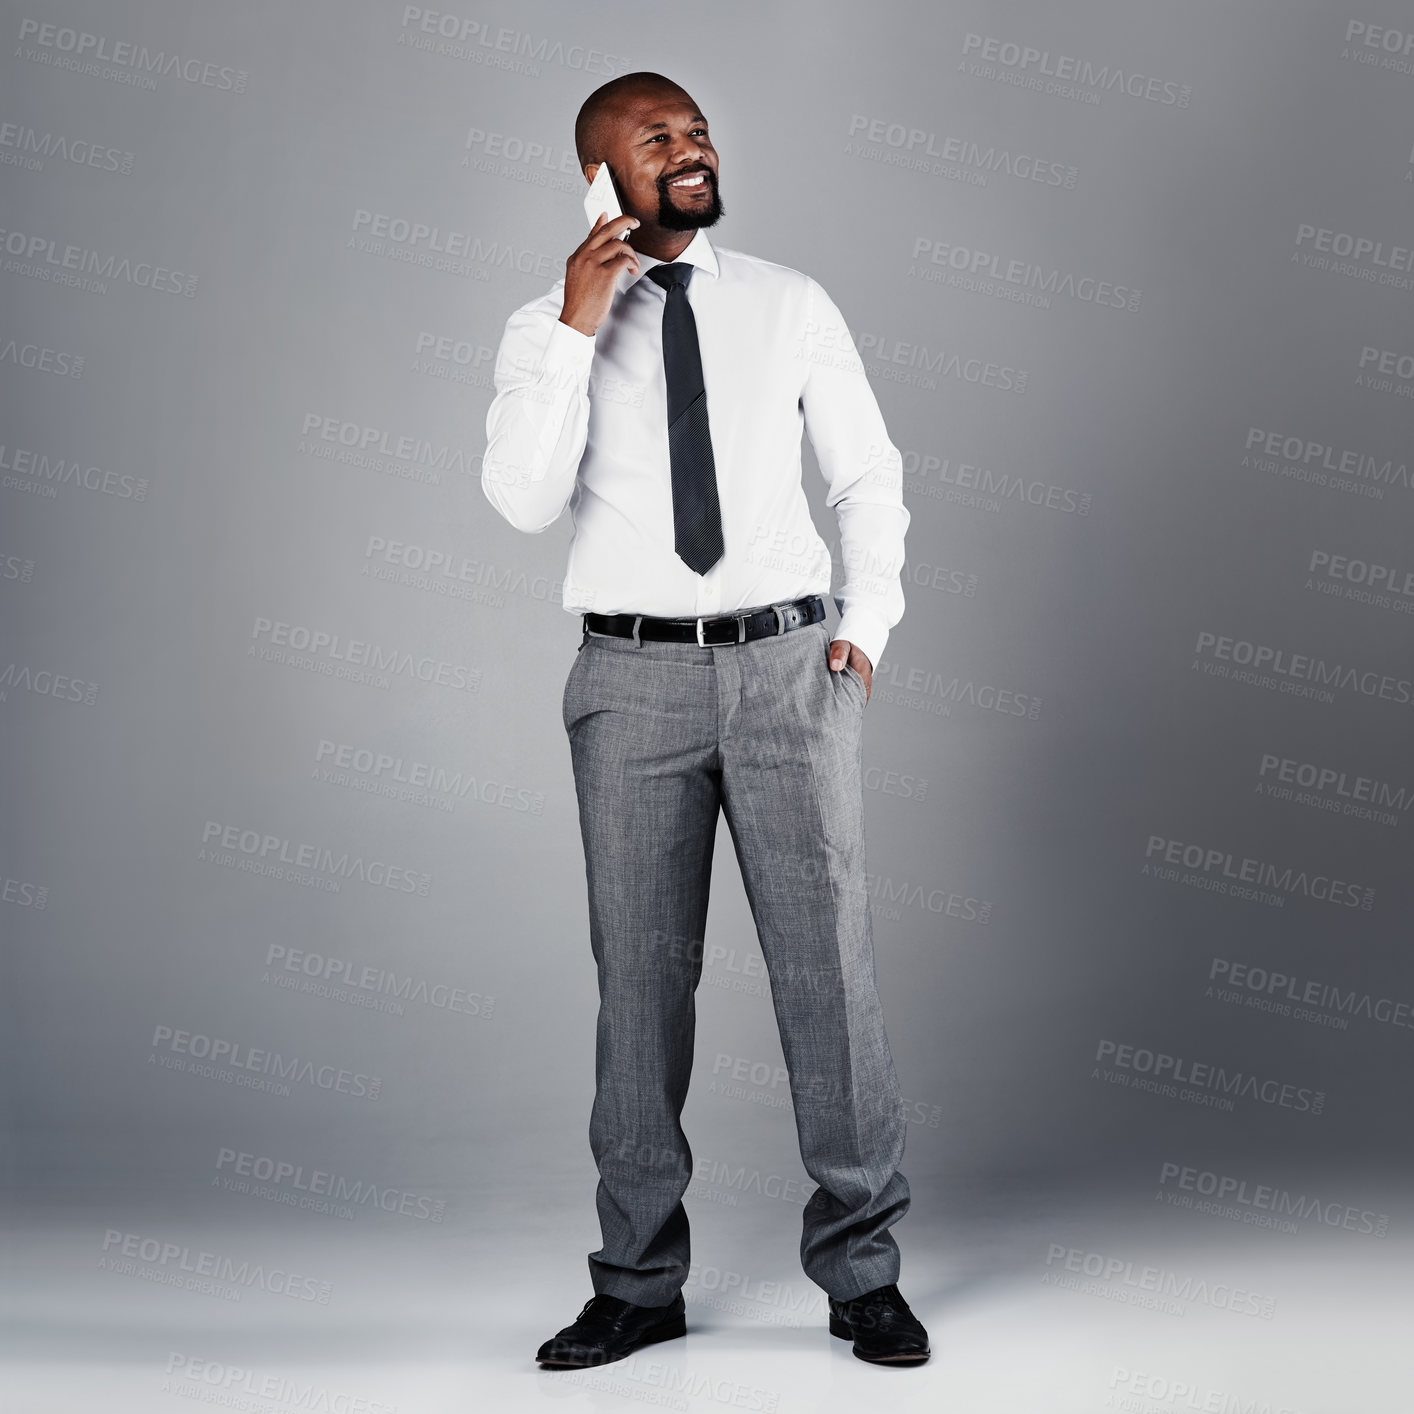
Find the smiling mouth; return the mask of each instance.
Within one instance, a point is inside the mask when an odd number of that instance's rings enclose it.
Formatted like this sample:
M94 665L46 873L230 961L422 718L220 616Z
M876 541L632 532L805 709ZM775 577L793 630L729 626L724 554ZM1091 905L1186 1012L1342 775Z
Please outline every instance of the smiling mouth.
M670 188L692 192L710 190L705 170L699 170L671 180L667 183Z

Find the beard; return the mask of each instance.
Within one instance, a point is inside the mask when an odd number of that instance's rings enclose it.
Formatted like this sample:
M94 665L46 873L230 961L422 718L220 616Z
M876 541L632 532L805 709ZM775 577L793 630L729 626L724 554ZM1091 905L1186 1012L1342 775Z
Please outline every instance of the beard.
M668 187L667 179L660 179L657 185L659 202L656 224L666 229L683 231L712 226L719 221L724 213L717 186L716 176L709 169L700 168L710 188L711 198L709 202L694 209L685 211L675 206Z

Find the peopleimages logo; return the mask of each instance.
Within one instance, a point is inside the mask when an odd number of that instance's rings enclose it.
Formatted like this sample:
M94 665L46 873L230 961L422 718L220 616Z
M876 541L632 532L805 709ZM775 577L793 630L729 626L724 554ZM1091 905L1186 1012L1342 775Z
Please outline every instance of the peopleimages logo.
M1316 1195L1295 1194L1273 1185L1252 1183L1247 1180L1165 1160L1161 1165L1159 1189L1171 1193L1175 1190L1213 1200L1220 1216L1232 1216L1230 1211L1222 1211L1223 1205L1236 1210L1247 1210L1241 1217L1247 1222L1257 1215L1311 1219L1326 1226L1382 1237L1387 1235L1389 1216L1322 1199Z
M952 349L937 349L896 338L884 332L845 331L845 335L858 350L858 355L874 361L869 373L873 376L935 391L939 385L936 376L1022 395L1027 391L1029 371ZM817 349L825 349L825 341L817 336L815 342ZM841 364L851 371L855 371L853 365ZM805 356L797 348L797 356Z
M1161 1405L1190 1414L1195 1411L1199 1414L1303 1414L1303 1409L1274 1399L1260 1398L1214 1388L1186 1378L1132 1370L1123 1366L1114 1366L1109 1382L1110 1393L1103 1403L1127 1414L1160 1414L1155 1406Z
M693 1181L729 1190L733 1207L738 1194L754 1193L764 1197L804 1205L818 1188L810 1179L764 1174L758 1169L747 1169L744 1165L703 1158L694 1161Z
M1414 570L1401 565L1383 564L1324 550L1313 550L1309 557L1304 588L1325 595L1407 614L1414 613Z
M352 216L351 233L346 239L345 248L377 252L391 245L414 257L411 263L445 269L480 270L479 278L486 279L491 267L545 278L553 278L557 268L563 271L563 261L557 255L493 241L488 243L474 233L432 224L413 217L358 207Z
M0 702L7 701L10 688L59 701L75 702L85 705L95 705L99 684L55 672L47 668L36 668L11 661L0 670Z
M995 37L968 32L963 39L964 72L977 72L965 63L967 57L983 60L1000 71L1011 71L1010 77L1025 77L1019 86L1041 89L1043 79L1051 80L1044 90L1069 96L1064 84L1072 84L1080 88L1119 94L1163 105L1186 108L1191 100L1192 86L1093 61L1088 57L1069 56ZM992 68L980 76L989 77L999 76Z
M190 84L238 93L246 92L248 71L160 50L151 51L145 45L28 18L20 20L19 37L21 44L36 45L44 62L91 72L99 72L99 64L130 70L136 75L174 76Z
M403 1003L417 1003L467 1016L489 1018L494 1014L496 997L407 973L399 973L383 968L356 964L339 957L272 944L268 946L261 981L293 985L306 992L329 993L368 1005L370 1009L385 1009L372 1004L375 998L392 998L391 1008L404 1015Z
M1320 485L1331 485L1339 489L1351 484L1368 483L1371 492L1382 492L1384 485L1410 490L1414 485L1408 464L1362 451L1340 448L1328 443L1275 430L1249 426L1245 438L1242 465L1275 472Z
M916 702L915 710L925 710L941 716L951 716L955 707L966 707L1034 720L1041 715L1042 697L1019 690L920 667L912 667L884 657L875 668L872 680L873 691L885 693L885 699L907 706ZM906 698L901 694L918 694L921 700Z
M49 894L48 886L38 885L28 881L0 875L0 903L43 911L47 906Z
M68 485L122 499L145 501L148 491L149 480L93 466L85 467L81 462L24 447L0 443L0 472L7 473L2 480L5 487L37 492L53 497L57 486Z
M1376 278L1379 283L1394 284L1402 288L1410 287L1414 282L1402 276L1414 270L1414 247L1393 246L1372 237L1320 227L1307 223L1298 223L1296 249L1320 252L1324 256L1333 256L1364 267L1367 278ZM1325 260L1316 260L1315 264L1324 268ZM1331 268L1340 269L1340 265L1332 263ZM1376 275L1375 271L1394 272Z
M1207 877L1214 885L1250 885L1254 889L1270 889L1281 895L1297 895L1342 906L1373 910L1374 888L1340 880L1330 876L1250 857L1239 857L1225 850L1150 834L1146 843L1144 872L1149 873L1154 863L1183 868ZM1224 887L1217 891L1242 893L1240 889Z
M1414 381L1414 353L1383 350L1366 344L1361 349L1358 360L1359 373L1356 379L1356 385L1392 387L1394 378L1406 383ZM1377 385L1373 380L1373 374L1378 374L1385 383ZM1414 148L1410 149L1410 164L1414 167Z
M21 123L0 121L0 161L25 167L30 170L43 170L46 160L52 159L75 166L127 175L132 173L135 157L133 152L106 146L85 138L56 133L51 130L40 131Z
M304 881L318 876L328 892L336 892L343 881L350 880L426 898L430 892L432 875L379 859L367 859L344 850L337 853L328 847L238 825L209 820L203 826L198 861L237 867L243 872L262 873Z
M101 1247L100 1268L130 1275L138 1275L167 1284L202 1289L196 1278L208 1278L207 1285L217 1282L325 1305L329 1304L332 1288L329 1282L294 1273L278 1266L266 1266L150 1236L110 1229L105 1232ZM147 1265L143 1270L133 1267L137 1260Z
M316 1383L305 1376L296 1377L272 1374L187 1353L170 1352L165 1367L168 1378L163 1382L162 1391L210 1404L245 1410L272 1410L283 1408L333 1414L399 1414L398 1406L371 1399L348 1390Z
M1210 1095L1222 1108L1221 1098L1234 1096L1317 1115L1323 1112L1326 1093L1258 1076L1207 1062L1197 1062L1163 1052L1101 1038L1093 1059L1129 1076L1153 1077L1150 1085L1135 1088L1151 1088L1156 1084L1160 1092L1180 1099L1179 1086L1189 1087L1196 1092ZM1091 1078L1103 1078L1096 1069Z
M1375 25L1359 20L1350 20L1344 35L1346 42L1406 57L1414 56L1414 31L1404 32L1387 26Z
M950 917L981 924L989 923L994 907L994 901L958 893L945 887L908 878L896 879L891 876L866 872L865 879L871 908L884 918L900 919L903 909L917 909L926 914ZM822 871L816 861L811 859L808 869L800 871L802 877L817 879Z
M544 814L545 793L493 780L461 768L446 767L351 744L321 739L316 750L314 778L379 795L422 804L441 803L451 810L457 800L469 798L483 804L519 813Z
M6 258L0 266L7 273L16 273L55 283L69 284L105 294L109 280L159 292L194 298L198 281L197 276L123 254L64 243L49 235L0 228L0 250Z
M1187 1301L1236 1314L1271 1320L1275 1312L1276 1298L1225 1283L1187 1276L1181 1277L1175 1271L1148 1265L1139 1266L1130 1260L1055 1243L1049 1243L1043 1282L1062 1287L1072 1286L1084 1289L1085 1284L1067 1280L1063 1273L1082 1274L1107 1285L1114 1283L1148 1294L1160 1302ZM1182 1307L1166 1309L1168 1314L1182 1314Z
M86 361L84 355L51 348L11 338L0 344L0 363L61 377L80 378ZM4 124L0 124L0 141L3 141ZM4 153L0 152L0 162Z
M984 146L974 139L918 128L888 119L855 113L850 116L845 153L908 169L947 176L972 176L978 185L985 185L987 176L995 173L1071 190L1079 180L1076 167L991 144Z
M1215 956L1210 963L1209 986L1204 996L1218 995L1223 999L1224 988L1245 995L1245 1002L1259 1010L1272 1010L1302 1020L1312 1019L1305 1009L1312 1008L1344 1017L1361 1017L1367 1020L1404 1028L1414 1028L1414 1007L1411 1003L1350 988L1346 989L1315 979L1305 979L1289 974ZM1287 1003L1296 1003L1294 1011Z
M248 656L386 688L393 677L403 677L467 691L479 691L482 669L391 646L343 636L330 630L258 616L253 621Z
M1398 814L1408 810L1414 802L1414 790L1410 786L1367 777L1342 769L1263 752L1260 761L1258 788L1266 795L1309 803L1334 812L1387 823L1396 823Z
M167 1062L162 1068L202 1075L276 1093L290 1094L289 1087L282 1082L291 1080L318 1088L373 1100L381 1097L382 1078L330 1065L316 1065L312 1061L211 1036L157 1024L152 1035L150 1063ZM254 1076L277 1077L274 1083L254 1081Z
M296 1190L298 1198L288 1191L277 1195L280 1201L314 1211L355 1214L352 1210L372 1208L440 1225L444 1219L446 1202L361 1178L355 1179L288 1160L220 1147L216 1163L217 1181L229 1191L266 1196L261 1184L274 1189Z
M1414 686L1409 679L1341 663L1330 663L1315 655L1293 652L1289 649L1203 630L1198 632L1194 646L1195 661L1208 660L1221 667L1231 664L1247 673L1225 671L1218 674L1264 686L1278 686L1297 695L1308 695L1332 688L1390 701L1406 706L1414 705Z
M552 603L562 603L563 581L550 573L500 565L448 549L441 549L369 535L365 547L359 575L453 599L468 600L479 595L482 601L503 605L510 594Z
M402 8L400 42L407 38L409 47L539 76L539 64L555 64L569 69L609 78L629 72L629 59L575 43L566 45L563 41L445 11L407 5ZM502 55L516 56L505 60Z
M444 474L476 476L479 452L448 442L434 442L421 436L308 411L300 420L299 452L340 465L371 469L404 479L441 485Z
M994 253L919 235L914 238L911 257L921 269L910 266L909 273L985 293L1004 293L1008 299L1049 308L1052 295L1112 308L1133 311L1138 310L1143 292L1088 275L1043 266L1020 259L1006 259ZM941 267L934 272L929 266Z
M1009 472L1001 472L957 458L918 450L902 449L902 476L918 480L904 483L909 495L923 495L993 512L1000 511L1004 503L1023 504L1084 516L1090 514L1093 494Z

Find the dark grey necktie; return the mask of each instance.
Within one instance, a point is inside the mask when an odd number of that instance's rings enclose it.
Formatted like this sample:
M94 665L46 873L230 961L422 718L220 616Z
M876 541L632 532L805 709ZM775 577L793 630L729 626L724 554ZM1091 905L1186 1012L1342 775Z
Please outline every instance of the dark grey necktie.
M686 291L695 266L683 262L655 265L646 274L667 291L661 334L667 387L667 410L676 554L698 574L705 574L722 557L724 546L703 375L695 320Z

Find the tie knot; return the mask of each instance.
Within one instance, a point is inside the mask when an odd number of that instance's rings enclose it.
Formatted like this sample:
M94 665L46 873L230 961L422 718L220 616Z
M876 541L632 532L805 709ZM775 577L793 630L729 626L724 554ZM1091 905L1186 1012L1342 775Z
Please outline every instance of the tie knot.
M674 286L685 288L688 284L695 267L690 262L675 262L654 266L647 272L648 276L665 289L670 291Z

